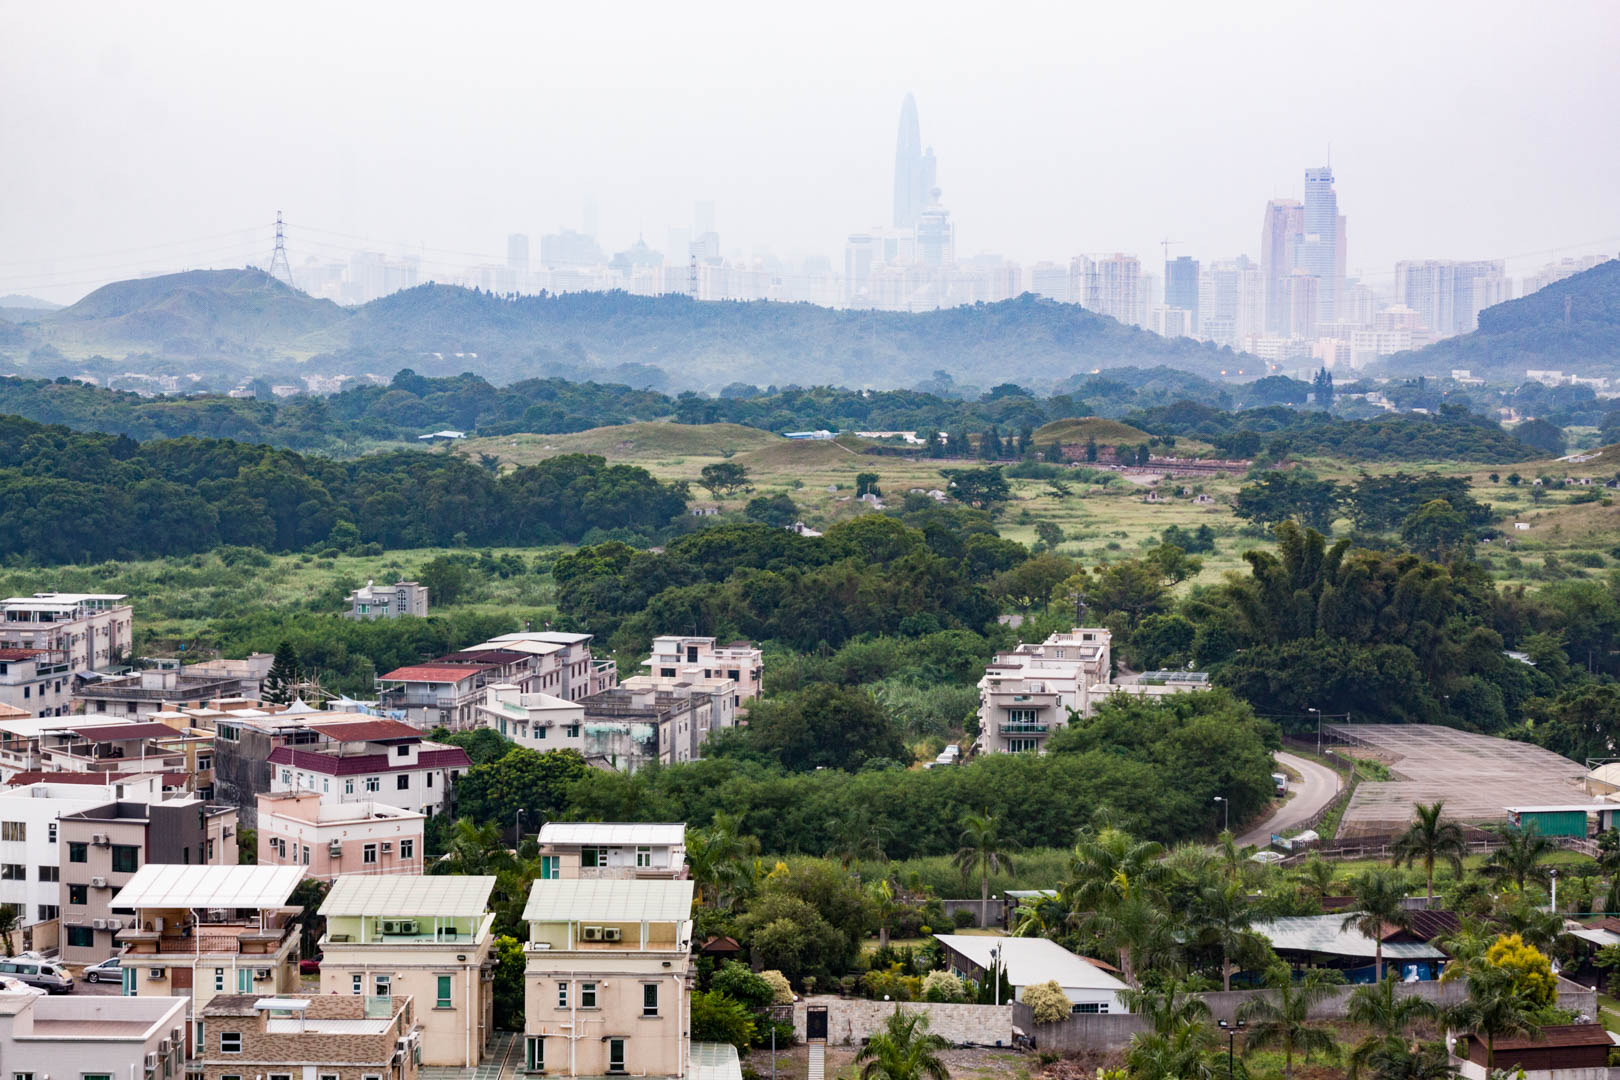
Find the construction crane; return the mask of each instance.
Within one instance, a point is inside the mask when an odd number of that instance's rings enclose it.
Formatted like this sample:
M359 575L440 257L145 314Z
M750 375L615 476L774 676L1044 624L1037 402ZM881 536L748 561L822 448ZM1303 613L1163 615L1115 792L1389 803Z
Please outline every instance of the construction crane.
M1163 250L1163 261L1167 266L1169 261L1168 250L1170 246L1182 243L1166 238L1161 241L1161 246Z

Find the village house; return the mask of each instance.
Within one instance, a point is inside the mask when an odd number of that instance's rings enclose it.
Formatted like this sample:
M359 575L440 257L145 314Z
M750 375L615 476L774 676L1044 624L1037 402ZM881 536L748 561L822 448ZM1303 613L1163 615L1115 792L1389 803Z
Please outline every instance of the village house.
M729 679L735 686L740 699L752 699L760 694L763 671L762 651L750 642L736 642L720 647L713 637L687 637L670 635L654 638L649 658L643 663L648 675L659 680L694 681L698 679Z
M133 637L133 614L125 595L40 592L28 597L13 597L0 601L0 649L42 650L73 672L99 671L116 665L131 652Z
M1067 726L1070 709L1083 716L1090 712L1091 687L1111 679L1111 632L1104 628L1076 628L1066 633L1054 633L1043 642L1020 644L1016 649L997 653L980 681L979 746L986 752L1041 752L1051 734Z
M345 618L367 620L405 616L426 617L428 613L428 589L419 583L402 579L391 585L378 586L372 581L350 593L346 599L348 609L344 614Z
M0 993L0 1061L14 1080L46 1080L54 1076L67 1080L180 1078L185 1065L185 999L172 997L135 997L71 995L53 996L25 993Z
M485 1059L493 1033L493 914L486 909L496 879L491 876L449 876L392 875L380 877L345 875L337 880L320 908L327 929L319 944L322 954L320 992L324 995L347 995L353 998L407 996L428 1006L420 1012L422 1064L474 1068Z
M579 878L680 878L686 876L685 855L685 825L680 823L657 823L549 822L542 826L538 838L542 880L569 880Z
M369 997L233 993L216 996L199 1013L193 1075L201 1080L291 1080L295 1077L323 1080L416 1080L421 1062L419 1034L412 997Z
M341 875L414 875L422 873L425 814L370 800L327 803L319 792L305 790L293 790L258 795L257 860L260 865L297 865L305 877L328 882Z
M319 793L322 802L333 805L346 802L372 801L432 816L448 807L452 783L472 764L465 749L427 741L417 729L400 721L348 715L329 721L315 718L331 715L317 712L303 722L316 741L299 745L280 745L269 751L270 793L303 791Z

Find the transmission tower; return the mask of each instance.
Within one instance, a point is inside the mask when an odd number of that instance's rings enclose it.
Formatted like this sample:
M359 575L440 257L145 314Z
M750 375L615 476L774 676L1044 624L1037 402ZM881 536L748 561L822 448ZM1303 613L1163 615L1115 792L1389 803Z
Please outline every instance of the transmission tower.
M694 300L698 299L699 291L699 274L697 257L694 252L690 257L688 283L688 295Z
M282 281L290 287L295 287L284 243L284 227L282 213L278 209L275 226L275 243L268 271L269 275Z

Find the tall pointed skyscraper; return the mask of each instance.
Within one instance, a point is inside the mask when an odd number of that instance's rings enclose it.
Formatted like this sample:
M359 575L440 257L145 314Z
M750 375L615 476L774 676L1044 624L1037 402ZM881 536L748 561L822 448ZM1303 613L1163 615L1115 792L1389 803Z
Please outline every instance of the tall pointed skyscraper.
M929 190L934 185L932 153L924 154L915 98L908 92L903 101L897 140L894 179L893 223L896 228L915 228L928 201Z
M1337 317L1336 307L1339 289L1338 268L1343 265L1345 253L1340 241L1340 224L1344 219L1339 215L1334 184L1334 176L1330 166L1306 169L1303 217L1305 237L1298 255L1297 266L1318 278L1318 322L1333 322Z

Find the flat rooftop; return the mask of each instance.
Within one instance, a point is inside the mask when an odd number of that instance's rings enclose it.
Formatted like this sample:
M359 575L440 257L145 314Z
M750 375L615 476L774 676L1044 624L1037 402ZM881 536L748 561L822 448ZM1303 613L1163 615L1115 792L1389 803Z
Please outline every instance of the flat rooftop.
M1414 803L1444 802L1446 815L1466 824L1504 823L1507 806L1540 806L1570 804L1586 797L1582 785L1587 772L1583 765L1531 744L1471 733L1436 725L1332 725L1322 727L1330 746L1385 763L1394 778L1389 781L1361 781L1353 794L1338 831L1341 839L1384 835L1402 831L1412 819Z
M496 879L492 876L360 875L340 875L318 911L325 917L381 916L452 917L476 917L485 914Z
M125 908L192 908L271 909L283 906L302 878L302 868L297 866L221 865L182 865L149 863L142 866L114 898L115 906Z
M538 880L533 883L523 917L526 922L678 922L690 919L694 884L691 880L582 879Z
M540 844L581 845L614 845L680 846L684 844L686 826L682 823L549 822L542 826L538 837Z

